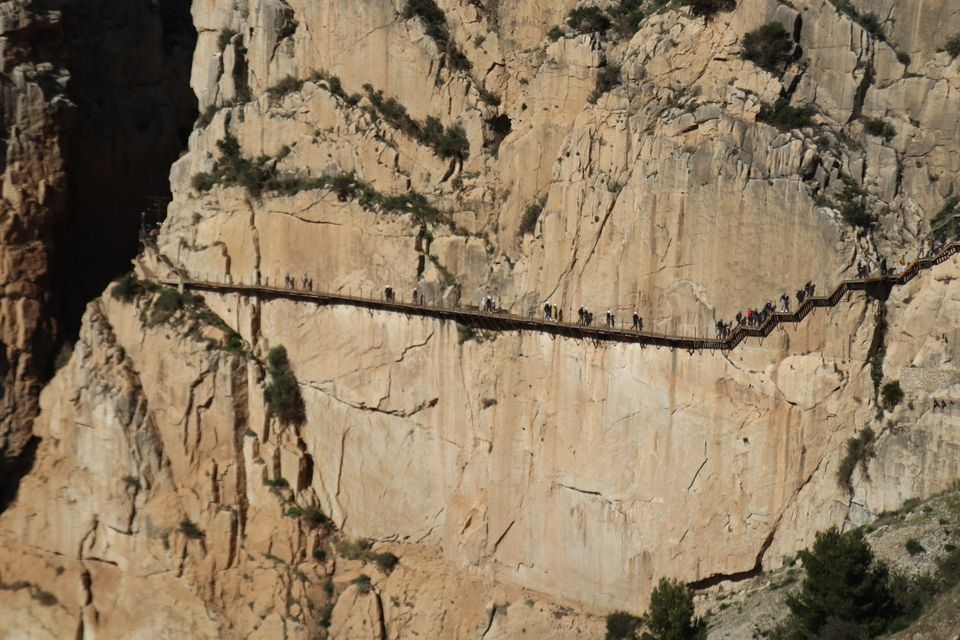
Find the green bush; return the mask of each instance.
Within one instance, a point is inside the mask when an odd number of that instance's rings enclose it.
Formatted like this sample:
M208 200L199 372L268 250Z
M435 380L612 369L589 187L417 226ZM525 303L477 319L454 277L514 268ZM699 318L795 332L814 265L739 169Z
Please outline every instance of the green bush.
M919 617L923 610L936 596L940 589L940 585L935 577L923 574L912 577L901 574L894 574L891 578L891 591L893 595L898 616L888 625L888 632L898 632L908 627L910 623Z
M376 90L369 84L364 84L364 89L371 104L378 114L394 127L434 150L439 156L463 159L468 156L469 146L464 129L458 125L451 126L445 130L437 118L430 116L421 124L408 115L407 109L394 98L384 99L382 91Z
M264 485L269 487L278 489L281 488L289 488L289 482L285 478L281 477L277 477L275 478L269 478L264 480Z
M846 447L846 452L839 465L837 472L837 478L839 486L847 491L847 493L852 493L852 475L858 465L866 475L868 460L875 455L874 447L875 435L872 429L868 426L862 429L856 436L847 440Z
M690 6L694 16L710 18L720 11L732 11L736 6L736 0L681 0L682 6Z
M886 39L880 19L874 13L868 13L866 14L862 14L859 21L860 25L869 33L879 40L884 42Z
M937 577L943 589L950 589L960 583L960 551L955 547L947 550L948 554L938 560Z
M866 192L861 188L849 177L843 176L844 187L837 199L837 205L843 220L852 226L868 230L873 228L876 222L875 216L867 208Z
M313 551L312 556L316 561L321 562L325 562L327 558L327 554L326 549L322 548L323 547L318 547Z
M518 235L523 236L533 233L544 208L546 200L541 198L528 206L525 210L518 229Z
M165 322L184 306L184 299L181 293L176 289L168 287L161 290L153 304L151 316L150 320L152 324L157 324Z
M332 524L328 516L317 507L312 505L303 509L302 514L302 518L308 526L315 529L318 528L329 529L332 525Z
M191 520L185 519L181 521L179 528L180 532L188 538L193 539L200 539L205 536L204 532L195 524Z
M883 31L881 22L877 16L872 13L861 15L851 0L830 0L838 10L860 25L862 28L880 41L885 41L886 37Z
M624 37L630 37L637 32L641 23L645 17L645 13L641 8L643 4L642 0L621 0L618 4L613 6L609 11L613 24L614 29L619 36Z
M464 129L459 125L455 125L448 128L440 138L434 147L438 155L442 157L465 159L469 153L469 143Z
M793 40L780 22L772 22L755 29L744 36L742 58L753 62L765 70L776 75L781 75L790 62L793 45Z
M945 44L943 50L947 52L954 59L960 56L960 34L954 34Z
M404 19L419 18L425 23L427 34L444 50L450 38L444 13L433 0L407 0L402 15Z
M909 66L912 60L909 54L903 51L898 50L896 53L897 60L905 66Z
M606 615L606 640L628 640L636 637L635 634L642 624L641 618L632 615L626 612L620 611L610 613Z
M299 91L303 88L304 82L289 75L285 77L272 87L267 90L267 94L272 98L276 98Z
M377 567L386 574L390 574L399 562L399 558L395 554L388 552L379 553L373 554L372 558Z
M891 410L899 404L904 399L904 394L898 381L892 381L883 385L881 392L881 399L884 406L887 410Z
M705 620L694 615L693 593L687 586L678 580L661 578L651 595L650 606L645 621L649 630L641 636L641 640L705 640L707 635L707 625Z
M221 53L223 52L237 34L237 32L233 30L229 29L221 30L218 36L218 48Z
M351 583L356 586L360 594L365 594L370 592L372 588L371 578L367 574L362 574L356 578Z
M304 420L304 408L297 381L290 371L279 371L271 373L272 380L265 389L265 400L271 415L277 417L283 424L301 424Z
M128 303L144 293L145 289L142 282L131 273L129 273L116 280L110 292L112 298Z
M920 542L915 539L911 538L906 541L904 545L905 549L911 556L915 556L920 554L925 553L926 549L922 545Z
M552 41L556 41L561 38L565 37L565 33L561 28L557 26L553 26L547 33L547 37Z
M365 547L362 543L364 541L354 541L344 538L336 542L335 547L337 553L348 560L356 560L365 559L369 547Z
M217 105L212 104L207 106L203 112L201 112L195 124L195 128L200 129L204 128L210 124L218 111Z
M597 32L604 32L611 26L611 22L609 18L602 10L595 6L577 7L570 11L566 21L568 26L576 32L581 34Z
M209 173L201 173L193 176L192 185L194 189L203 192L207 191L216 184L234 185L243 186L253 197L259 197L271 177L271 173L264 166L270 158L263 156L255 160L244 158L241 154L239 143L234 136L227 134L224 139L216 142L222 156L216 161L213 170Z
M289 366L289 361L287 352L284 346L280 345L270 349L267 356L267 363L270 368L276 370L286 370Z
M604 94L621 83L621 71L620 66L609 64L601 68L597 77L595 89L589 98L590 103L595 103Z
M798 637L827 638L865 638L878 636L899 613L891 592L889 571L883 563L875 560L872 552L859 529L842 534L835 528L817 534L813 547L798 554L804 568L805 576L798 592L787 597L787 604L791 612L788 624L804 634Z
M810 126L812 117L816 112L812 106L804 105L797 107L791 106L787 98L779 98L773 106L763 104L757 117L760 122L765 122L781 130L790 130Z
M297 381L291 370L286 350L284 346L277 346L270 350L267 357L268 369L271 379L265 390L265 399L270 415L277 417L283 424L302 424L305 418L303 402Z
M864 128L867 134L877 137L882 137L884 140L889 141L896 135L896 131L892 125L881 119L872 119L864 119Z

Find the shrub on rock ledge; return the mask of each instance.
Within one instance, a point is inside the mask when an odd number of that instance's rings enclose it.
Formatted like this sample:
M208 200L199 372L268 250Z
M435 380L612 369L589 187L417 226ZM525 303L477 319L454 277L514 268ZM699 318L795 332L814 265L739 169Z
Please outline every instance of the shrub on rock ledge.
M302 424L305 419L305 411L297 380L290 369L286 349L282 346L272 348L268 355L268 369L271 379L265 390L265 399L270 414L285 424Z
M789 63L793 47L793 41L784 27L778 22L771 22L745 35L743 42L742 58L753 62L763 69L773 74L781 75Z
M694 16L697 16L709 18L722 11L732 11L736 6L736 0L682 0L681 4L685 6L690 6Z

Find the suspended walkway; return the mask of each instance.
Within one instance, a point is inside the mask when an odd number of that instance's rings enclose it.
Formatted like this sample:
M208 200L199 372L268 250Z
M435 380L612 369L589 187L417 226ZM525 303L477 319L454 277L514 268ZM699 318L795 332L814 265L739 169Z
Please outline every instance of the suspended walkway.
M725 338L711 338L665 334L647 331L546 320L537 317L525 317L502 311L487 312L475 307L447 306L362 297L333 292L323 292L310 288L283 287L266 284L237 282L227 278L215 281L199 280L172 264L149 238L142 236L143 248L173 273L175 277L157 277L148 269L144 269L146 277L160 284L190 290L241 295L263 299L286 299L325 305L342 305L453 321L472 328L501 332L512 331L532 331L576 339L632 343L692 351L707 350L731 351L749 337L765 338L780 324L798 324L817 307L835 307L848 292L862 291L871 297L882 300L886 299L892 287L906 284L921 272L944 262L960 252L960 240L954 240L942 246L932 255L908 264L901 273L845 280L828 295L807 297L794 311L770 313L762 324L755 326L736 325Z

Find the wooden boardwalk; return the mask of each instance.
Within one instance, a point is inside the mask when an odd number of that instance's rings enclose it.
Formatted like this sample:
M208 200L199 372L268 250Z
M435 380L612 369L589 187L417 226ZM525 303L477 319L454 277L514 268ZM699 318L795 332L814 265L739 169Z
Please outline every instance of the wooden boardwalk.
M772 312L760 326L735 326L724 339L664 334L653 332L544 320L538 317L525 317L503 312L487 312L475 307L452 307L355 296L339 293L238 282L197 280L175 266L161 254L154 243L144 237L144 247L179 275L174 278L155 278L159 284L191 290L234 294L265 299L288 299L324 305L340 305L455 321L468 327L493 331L532 331L576 339L620 342L688 350L732 350L749 337L766 338L778 325L799 323L815 308L836 306L847 292L862 291L877 299L886 299L892 287L906 284L922 271L940 264L960 252L960 241L952 241L930 257L920 259L906 266L902 273L842 281L829 295L808 297L793 312Z

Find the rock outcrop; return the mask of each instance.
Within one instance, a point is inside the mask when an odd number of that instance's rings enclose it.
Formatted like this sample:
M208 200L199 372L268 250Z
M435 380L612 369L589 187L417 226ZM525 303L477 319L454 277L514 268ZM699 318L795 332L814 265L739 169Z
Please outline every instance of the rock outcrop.
M0 592L0 607L16 610L15 627L113 637L148 637L162 629L199 637L334 637L515 637L519 633L592 638L609 609L643 612L654 581L668 575L698 586L738 581L782 564L825 526L863 523L906 500L944 490L960 472L957 408L960 265L955 257L881 300L851 293L835 307L729 353L687 353L477 330L422 317L212 292L158 315L176 294L150 290L125 303L107 293L89 306L76 352L43 394L36 465L1 521L0 581L21 587ZM958 178L960 63L917 35L920 24L960 20L946 0L907 10L890 2L858 3L856 16L823 0L749 1L705 21L678 7L650 11L632 35L551 33L574 3L442 2L448 42L420 18L404 18L404 2L326 3L262 0L193 3L198 37L191 81L203 113L170 177L174 198L156 243L165 260L137 259L137 274L148 279L176 267L206 279L282 282L285 276L314 278L317 287L376 296L389 284L406 300L414 289L432 303L475 305L487 294L515 313L537 313L548 300L570 317L581 304L625 318L637 309L654 331L705 335L720 320L813 283L823 292L865 261L912 259L931 222L952 211ZM269 352L285 345L306 419L283 424L266 406ZM785 26L794 44L780 76L740 58L744 34L772 20ZM875 456L837 481L847 441L868 424L876 433ZM906 397L898 407L879 407L879 386L898 379ZM810 106L798 126L771 126L771 111ZM849 225L858 207L876 219L873 232ZM399 555L394 572L376 567L371 552ZM311 527L303 510L319 510L331 524ZM880 33L864 15L880 15Z

